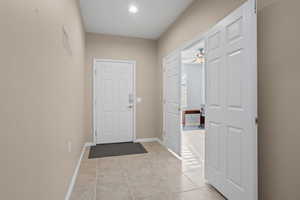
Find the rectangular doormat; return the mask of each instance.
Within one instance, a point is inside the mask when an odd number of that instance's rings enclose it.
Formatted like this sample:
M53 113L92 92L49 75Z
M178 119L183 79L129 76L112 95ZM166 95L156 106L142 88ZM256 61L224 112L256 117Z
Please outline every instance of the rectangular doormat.
M125 143L103 144L99 144L90 148L89 157L89 159L101 158L105 157L118 156L136 154L142 154L147 153L147 152L143 146L143 145L139 143L127 142Z

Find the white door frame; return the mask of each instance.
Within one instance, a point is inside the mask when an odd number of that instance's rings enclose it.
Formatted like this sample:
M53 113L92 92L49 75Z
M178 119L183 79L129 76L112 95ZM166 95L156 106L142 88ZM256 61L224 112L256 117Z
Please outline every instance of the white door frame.
M127 60L107 59L100 59L94 58L93 61L93 69L92 73L93 73L92 79L93 85L92 109L93 117L92 133L93 139L93 144L95 145L97 144L96 125L95 121L96 119L96 105L95 107L96 99L95 83L96 69L96 63L99 62L104 62L123 63L132 64L133 66L133 70L132 74L133 80L132 79L133 85L133 120L132 118L133 126L133 142L137 141L136 140L136 61L132 60Z
M251 74L248 75L252 77L250 84L254 87L250 94L251 98L251 115L253 120L257 122L258 116L257 103L258 99L257 88L257 54L253 54L251 57L252 65L256 67L250 68L253 70ZM179 51L180 52L202 41L206 41L207 35L209 34L210 30L209 30L201 34L183 45L172 51L163 58L163 61L168 57ZM247 3L253 7L253 14L250 14L256 17L251 17L251 22L250 20L252 34L253 38L251 38L253 41L257 41L257 25L256 20L257 20L256 16L257 12L257 0L248 0L243 4ZM258 197L258 161L257 158L253 164L255 171L252 172L254 177L254 181L257 185L256 187L255 196ZM258 148L257 133L258 135L257 124L253 129L254 139L253 144L256 147L252 153L255 158L258 154ZM257 42L253 42L248 45L251 50L257 50ZM164 91L165 84L164 79L165 76L164 66L162 66L163 78L163 101L165 96ZM162 137L163 141L164 146L165 144L165 122L163 122L163 135ZM165 112L163 108L163 120L165 116ZM214 25L217 25L221 22L218 22ZM182 76L180 68L180 77ZM180 140L180 146L182 141ZM205 49L206 47L206 42L205 43ZM164 101L163 104L164 107Z

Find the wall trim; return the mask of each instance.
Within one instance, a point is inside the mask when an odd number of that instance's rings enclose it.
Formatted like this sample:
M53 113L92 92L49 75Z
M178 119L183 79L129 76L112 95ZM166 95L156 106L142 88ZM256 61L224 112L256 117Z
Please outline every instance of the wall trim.
M134 141L135 143L140 142L146 142L144 143L149 142L157 142L163 146L164 148L165 146L165 145L163 141L159 138L155 138L157 137L153 138L145 138L137 139Z
M158 140L156 141L164 147L166 147L164 141L159 138L157 138Z
M86 149L86 147L93 146L93 143L85 143L83 146L79 159L77 162L75 169L75 170L71 179L71 181L69 185L68 190L65 197L65 200L70 200L71 196L78 174L84 153Z
M90 142L88 143L87 144L86 142L85 147L89 147L97 145L94 143Z
M170 149L168 147L167 149L171 154L177 158L177 159L182 160L182 157L181 157Z
M135 139L134 141L135 143L142 142L158 142L159 139L157 138L143 138L139 139Z

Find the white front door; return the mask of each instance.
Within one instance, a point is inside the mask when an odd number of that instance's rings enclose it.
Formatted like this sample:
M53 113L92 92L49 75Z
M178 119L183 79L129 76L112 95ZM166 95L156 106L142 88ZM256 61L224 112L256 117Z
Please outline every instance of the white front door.
M96 142L97 144L126 142L133 141L134 137L133 116L134 118L134 81L133 76L134 64L133 62L119 61L104 61L98 60L95 62L94 71L95 74L94 79L94 129Z
M181 63L180 56L179 52L177 52L165 58L164 59L163 67L164 69L164 135L165 143L168 148L175 153L179 155L181 154L181 147L180 124L180 73Z
M207 99L206 122L206 144L205 171L208 182L218 189L224 196L230 200L257 200L257 129L255 121L257 114L257 87L256 83L257 77L256 52L256 15L254 1L250 0L221 21L207 34L206 47L207 45L206 66L206 89Z

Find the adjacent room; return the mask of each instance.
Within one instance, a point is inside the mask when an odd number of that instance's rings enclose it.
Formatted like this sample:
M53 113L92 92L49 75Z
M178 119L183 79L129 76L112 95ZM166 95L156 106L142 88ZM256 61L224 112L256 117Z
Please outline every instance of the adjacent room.
M196 170L204 172L205 140L205 54L205 43L202 41L200 41L195 44L185 49L181 53L181 102L182 118L181 122L182 126L181 135L182 141L181 154L183 159L190 163L190 166Z
M299 67L300 26L298 25L300 0L42 0L0 0L0 190L0 199L7 200L283 200L299 200L300 139L298 114L300 110Z

